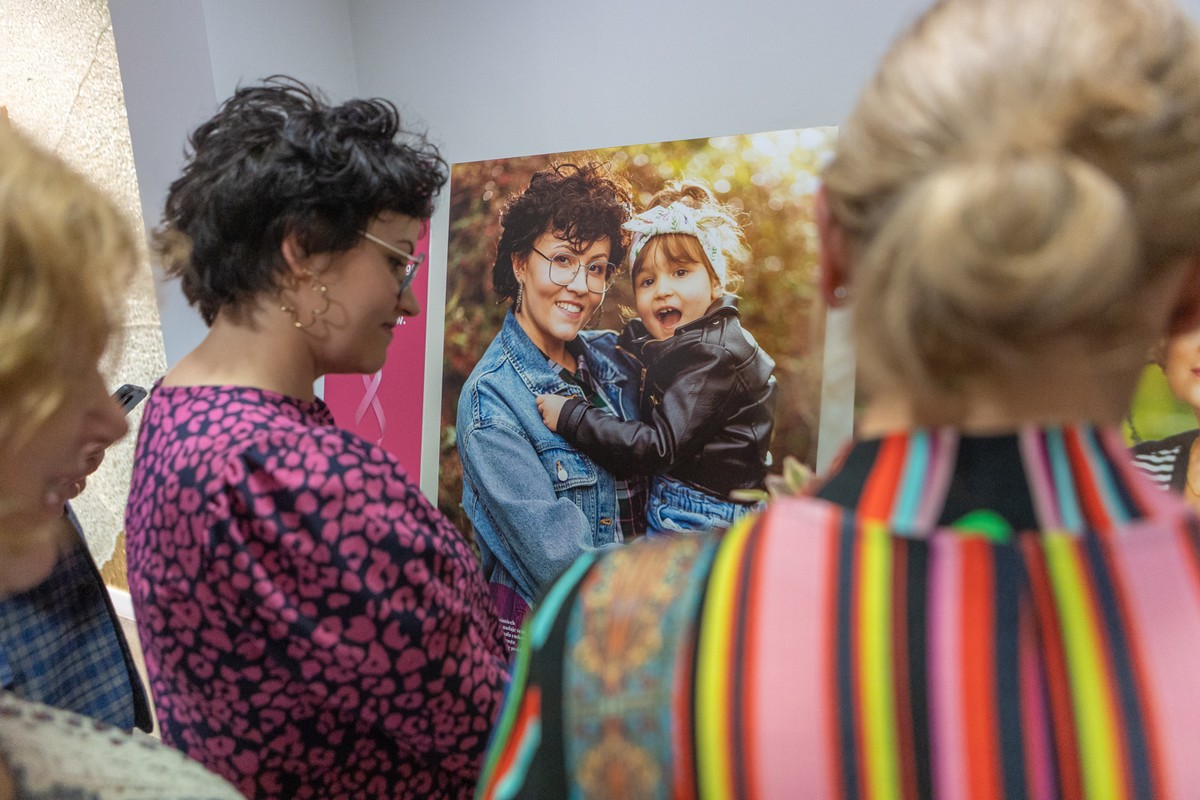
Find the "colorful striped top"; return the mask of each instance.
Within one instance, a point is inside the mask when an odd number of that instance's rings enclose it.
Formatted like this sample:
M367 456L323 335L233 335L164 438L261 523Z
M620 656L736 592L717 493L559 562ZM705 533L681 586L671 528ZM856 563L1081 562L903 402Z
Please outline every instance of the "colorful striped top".
M1134 470L1118 433L1082 426L1030 429L1009 436L966 437L947 430L918 432L855 444L813 498L784 499L722 535L647 542L578 561L551 589L526 624L509 698L493 737L479 797L798 798L1191 798L1200 796L1200 528L1191 511Z

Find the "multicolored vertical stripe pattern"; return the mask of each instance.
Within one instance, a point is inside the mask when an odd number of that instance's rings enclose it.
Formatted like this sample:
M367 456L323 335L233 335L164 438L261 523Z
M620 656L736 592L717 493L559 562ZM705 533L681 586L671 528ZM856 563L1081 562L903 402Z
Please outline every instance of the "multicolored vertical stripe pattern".
M835 798L847 800L1200 797L1200 613L1200 532L1186 507L1136 474L1117 435L1087 427L1029 429L1016 435L1021 487L1037 526L1022 530L986 504L947 520L944 511L962 506L959 436L950 431L922 432L880 440L853 509L810 498L779 501L717 538L699 537L687 544L687 579L661 580L665 563L680 563L681 554L640 555L636 546L592 565L573 604L557 614L566 652L541 654L541 664L561 677L567 751L576 754L550 766L533 754L528 770L561 772L563 797L750 798ZM630 665L621 649L611 649L613 661L585 668L570 654L592 640L633 642L641 635L632 615L654 607L660 646ZM638 775L655 777L631 789L629 770L584 774L579 765L615 731L644 750L654 763L638 765ZM620 580L618 612L587 612L588 594ZM639 687L596 700L606 674ZM539 690L536 654L525 691ZM503 754L512 744L499 736L492 749Z

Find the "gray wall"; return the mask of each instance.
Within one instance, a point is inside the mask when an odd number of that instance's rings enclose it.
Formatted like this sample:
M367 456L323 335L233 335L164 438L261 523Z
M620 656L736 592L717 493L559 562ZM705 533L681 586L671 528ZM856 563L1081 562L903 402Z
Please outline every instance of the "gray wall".
M236 84L282 71L320 86L335 99L357 94L389 97L427 129L451 162L839 123L893 35L928 3L924 0L817 2L813 0L694 0L686 4L661 0L611 0L605 3L556 0L404 0L109 0L123 79L145 219L150 226L159 219L165 190L178 171L186 132L208 116ZM447 219L444 207L432 222L425 430L422 472L427 493L434 488L441 341ZM173 364L203 336L203 326L172 284L160 288L159 296L168 364ZM1185 0L1183 5L1196 17L1200 0Z

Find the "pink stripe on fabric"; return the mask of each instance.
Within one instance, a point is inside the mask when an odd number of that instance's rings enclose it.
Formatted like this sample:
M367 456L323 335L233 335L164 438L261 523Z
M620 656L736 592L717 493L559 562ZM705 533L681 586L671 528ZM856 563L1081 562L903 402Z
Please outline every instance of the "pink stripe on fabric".
M943 507L956 463L959 440L958 432L948 429L939 429L930 434L930 454L928 472L928 484L919 506L916 523L920 531L932 531L937 522Z
M1025 750L1026 768L1032 800L1052 800L1056 797L1051 730L1052 722L1046 704L1047 689L1042 664L1038 656L1039 652L1031 599L1026 594L1026 602L1022 610L1019 647L1020 673L1021 719L1027 740Z
M1045 445L1043 430L1036 428L1026 428L1021 431L1019 441L1031 494L1040 528L1044 530L1057 531L1062 530L1063 523L1058 504L1057 494Z
M758 558L761 579L755 591L762 650L745 661L757 666L757 696L747 700L760 727L757 733L758 752L748 754L755 783L765 797L795 796L797 775L805 776L804 792L813 797L837 797L840 793L835 782L833 744L825 723L831 715L832 657L827 645L829 628L834 622L834 587L830 585L830 572L838 538L829 531L835 520L834 508L821 502L803 499L777 500L763 520Z
M967 768L963 746L966 740L962 707L963 677L961 668L962 582L962 558L958 537L944 532L931 537L927 580L929 588L928 609L930 727L932 778L939 800L964 800L967 796Z
M1139 655L1160 735L1156 738L1161 748L1164 774L1161 781L1173 798L1194 797L1200 784L1200 693L1193 688L1200 673L1200 601L1186 559L1190 559L1180 535L1167 529L1163 520L1154 525L1130 526L1125 536L1113 537L1114 569L1127 593L1131 645ZM1181 523L1177 514L1172 521Z

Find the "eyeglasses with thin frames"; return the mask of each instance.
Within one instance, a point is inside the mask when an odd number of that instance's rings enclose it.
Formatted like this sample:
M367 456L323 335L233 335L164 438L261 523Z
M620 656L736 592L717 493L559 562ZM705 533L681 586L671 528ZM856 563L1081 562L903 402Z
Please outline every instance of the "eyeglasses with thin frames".
M550 258L533 246L532 250L548 262L550 280L557 285L565 287L571 285L584 265L582 261L577 261L564 253L559 253ZM610 261L596 261L586 265L585 282L590 292L603 295L609 290L615 281L617 266Z
M402 294L409 288L425 259L425 254L414 255L402 250L372 234L366 231L360 231L362 236L387 250L403 261L405 273L400 282L400 288L398 294Z

